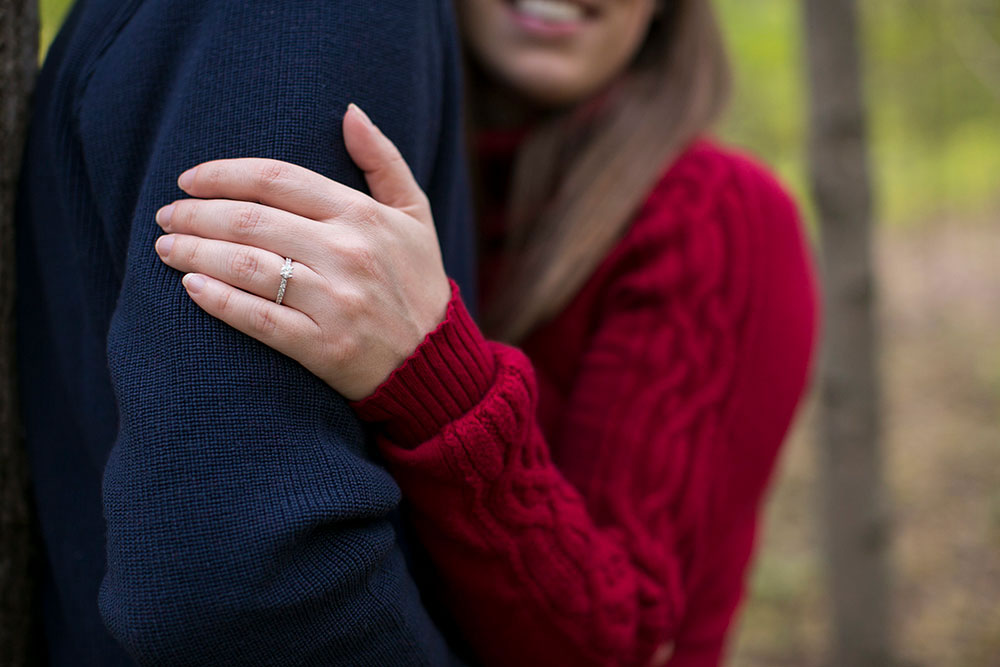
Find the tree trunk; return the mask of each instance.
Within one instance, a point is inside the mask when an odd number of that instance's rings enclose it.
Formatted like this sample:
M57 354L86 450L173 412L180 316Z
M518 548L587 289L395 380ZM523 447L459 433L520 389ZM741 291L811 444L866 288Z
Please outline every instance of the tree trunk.
M819 440L822 451L820 477L825 543L825 554L833 612L832 665L862 667L892 664L887 553L889 533L884 495L880 443L880 398L872 252L871 190L868 167L856 5L854 0L805 0L805 23L810 92L810 177L820 222L825 295L825 333L820 381Z
M26 128L28 103L37 67L38 29L36 0L0 0L0 140L0 664L16 666L31 664L33 656L35 619L32 572L33 536L26 460L17 419L16 381L14 371L14 199Z

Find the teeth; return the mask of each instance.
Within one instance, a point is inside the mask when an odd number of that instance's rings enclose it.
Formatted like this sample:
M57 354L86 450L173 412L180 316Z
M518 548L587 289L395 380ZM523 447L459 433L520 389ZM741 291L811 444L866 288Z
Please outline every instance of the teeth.
M584 10L580 5L560 0L515 0L514 7L522 14L544 21L554 23L576 22L584 19Z

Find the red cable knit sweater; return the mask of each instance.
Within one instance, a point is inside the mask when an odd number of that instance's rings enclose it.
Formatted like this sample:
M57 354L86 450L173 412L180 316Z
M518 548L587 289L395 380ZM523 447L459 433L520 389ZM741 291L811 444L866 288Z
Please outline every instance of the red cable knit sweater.
M455 292L444 321L371 397L355 405L362 419L381 423L380 448L413 510L412 520L445 580L446 594L458 621L483 662L490 665L643 665L651 661L676 667L714 665L720 662L725 633L742 593L762 497L780 445L805 384L814 338L816 299L810 261L794 205L771 176L756 163L704 141L691 146L662 177L623 238L565 310L530 336L521 350L485 340Z

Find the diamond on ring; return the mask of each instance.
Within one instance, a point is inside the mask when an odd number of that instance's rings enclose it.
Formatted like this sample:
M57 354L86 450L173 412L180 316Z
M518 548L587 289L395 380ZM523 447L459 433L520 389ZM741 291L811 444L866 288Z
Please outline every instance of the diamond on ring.
M281 280L276 299L276 304L281 305L286 290L288 279L292 277L293 271L292 259L286 257L283 265L280 271Z

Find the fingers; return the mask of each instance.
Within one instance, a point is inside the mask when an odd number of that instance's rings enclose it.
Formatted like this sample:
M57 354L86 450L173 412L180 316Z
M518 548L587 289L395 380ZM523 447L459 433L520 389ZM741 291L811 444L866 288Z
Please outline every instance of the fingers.
M430 222L430 210L427 198L413 176L411 171L395 145L379 130L359 107L351 103L343 121L344 141L349 154L357 165L364 173L374 199L388 206L406 211L421 221Z
M318 326L307 316L295 309L277 305L271 301L239 290L232 286L208 276L196 273L189 273L183 277L182 282L192 300L208 314L286 355L293 356L300 353L303 346L318 335Z
M254 246L278 255L313 264L322 254L322 241L330 230L322 223L260 204L222 200L204 200L188 199L177 201L160 209L156 215L156 221L165 232L191 235Z
M178 179L179 188L196 198L259 203L267 207L317 221L325 221L342 217L365 223L375 218L375 202L404 211L422 222L432 224L429 202L397 148L356 105L351 105L344 117L343 125L345 145L353 160L365 173L373 198L303 167L281 161L259 158L222 159L203 163L183 172Z
M220 159L203 163L183 172L178 179L178 186L188 194L201 199L225 199L256 202L315 220L321 220L334 217L357 206L359 200L370 199L364 194L303 167L281 161L259 158Z
M169 234L158 238L155 248L162 261L173 268L186 273L198 273L207 275L244 291L273 301L276 297L281 281L281 270L284 263L283 257L256 247L180 234ZM309 314L316 305L315 301L322 292L320 279L308 266L294 261L292 276L287 282L282 304Z

